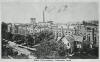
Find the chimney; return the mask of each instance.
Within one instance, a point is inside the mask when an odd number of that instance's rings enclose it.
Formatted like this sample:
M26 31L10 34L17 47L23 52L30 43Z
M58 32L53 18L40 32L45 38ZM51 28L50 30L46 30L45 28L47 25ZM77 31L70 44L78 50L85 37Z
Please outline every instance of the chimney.
M30 18L31 22L29 23L33 24L36 23L36 18Z

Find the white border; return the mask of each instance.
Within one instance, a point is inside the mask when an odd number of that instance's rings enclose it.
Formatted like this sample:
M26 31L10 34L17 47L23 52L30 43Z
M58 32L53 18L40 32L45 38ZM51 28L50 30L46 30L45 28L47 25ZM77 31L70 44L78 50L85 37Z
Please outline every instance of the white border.
M2 3L2 2L14 2L17 1L17 2L44 2L45 3L46 2L47 3L48 2L49 3L49 2L52 3L52 2L98 2L99 4L100 5L100 1L99 0L1 0L0 3ZM36 59L36 60L33 59L1 59L1 46L0 46L0 62L34 62L35 61L35 62L47 62L47 59L45 59L43 60L43 59ZM52 61L52 62L65 62L67 60L68 62L71 61L71 62L99 62L100 61L100 54L99 54L99 59L63 59L64 61L56 61L55 59L48 59L48 60L51 60L51 61L48 61L48 62L51 62ZM0 16L1 16L1 4L0 4ZM1 17L0 17L0 24L1 24ZM0 41L1 41L1 36L0 36ZM99 6L99 10L100 10L100 6ZM0 25L0 29L1 29L1 25ZM1 31L0 31L0 35L1 35ZM1 45L1 42L0 42L0 45ZM99 48L99 51L100 51L100 48ZM98 14L100 14L100 12ZM36 60L38 60L38 61L36 61ZM100 26L99 29L100 29ZM100 32L100 30L99 31ZM100 33L99 34L100 35ZM57 60L59 60L57 59ZM99 22L100 23L100 22ZM100 44L100 43L99 43ZM62 59L61 59L62 60Z

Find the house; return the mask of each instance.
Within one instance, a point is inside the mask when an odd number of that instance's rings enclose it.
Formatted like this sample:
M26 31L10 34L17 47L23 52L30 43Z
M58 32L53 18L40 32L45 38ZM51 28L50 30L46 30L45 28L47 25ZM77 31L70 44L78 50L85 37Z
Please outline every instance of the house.
M58 40L56 41L61 42L65 45L66 49L70 49L70 53L73 53L74 49L74 38L70 36L61 36L63 37L58 37Z

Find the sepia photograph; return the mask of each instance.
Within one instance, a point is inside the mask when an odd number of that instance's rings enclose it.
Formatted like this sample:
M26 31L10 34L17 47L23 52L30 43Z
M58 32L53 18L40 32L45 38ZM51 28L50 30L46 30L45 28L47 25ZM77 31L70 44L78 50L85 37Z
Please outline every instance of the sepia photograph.
M99 59L99 6L98 2L45 2L42 0L39 2L33 2L13 1L1 2L1 43L1 59Z

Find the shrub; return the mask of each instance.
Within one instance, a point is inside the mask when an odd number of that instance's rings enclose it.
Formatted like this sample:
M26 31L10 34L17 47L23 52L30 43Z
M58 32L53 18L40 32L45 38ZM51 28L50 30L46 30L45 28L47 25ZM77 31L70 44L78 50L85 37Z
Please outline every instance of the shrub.
M35 49L37 49L36 54L38 58L42 58L40 57L44 58L43 57L46 59L47 58L52 58L50 59L57 58L57 56L62 55L63 52L64 53L65 53L65 51L64 44L56 42L54 39L51 40L47 42L46 40L45 43L42 44ZM66 55L64 54L63 54L63 56Z
M45 41L46 39L48 41L54 38L54 35L52 31L46 30L44 30L38 33L35 33L34 36L35 38L34 39L36 44L39 43L41 43Z

